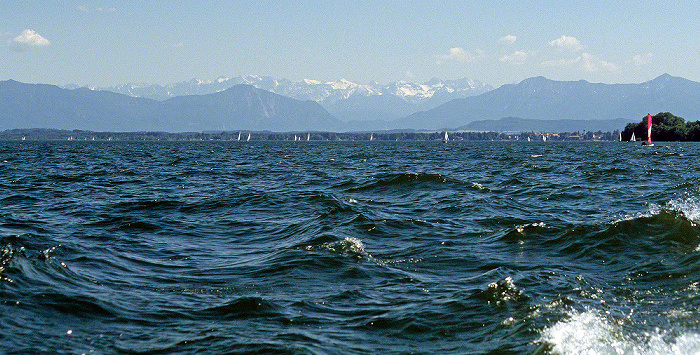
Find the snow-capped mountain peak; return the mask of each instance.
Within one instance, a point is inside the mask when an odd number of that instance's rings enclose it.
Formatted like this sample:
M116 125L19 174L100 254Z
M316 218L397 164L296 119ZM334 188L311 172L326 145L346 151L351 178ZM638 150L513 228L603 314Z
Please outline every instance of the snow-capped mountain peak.
M321 84L321 81L309 79L303 79L303 82L308 85L316 85Z
M238 84L246 84L281 95L301 100L312 100L327 105L350 98L355 95L367 96L384 95L392 95L404 100L408 103L421 106L428 101L432 101L431 106L456 98L477 95L493 89L491 86L469 78L457 80L442 80L434 78L424 83L414 83L403 81L398 81L383 85L376 82L365 84L358 84L343 78L332 82L327 82L311 79L305 79L298 81L292 81L284 79L278 80L271 77L252 75L229 77L222 76L213 80L193 79L189 81L165 85L165 86L132 83L118 86L98 89L112 91L136 97L146 97L158 100L163 100L177 96L194 95L200 95L222 91ZM440 100L435 100L439 96Z

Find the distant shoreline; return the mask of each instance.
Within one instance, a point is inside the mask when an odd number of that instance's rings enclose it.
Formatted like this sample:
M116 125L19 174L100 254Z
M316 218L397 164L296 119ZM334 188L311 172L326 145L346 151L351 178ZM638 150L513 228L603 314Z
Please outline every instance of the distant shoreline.
M175 133L163 132L98 132L81 130L33 129L13 129L0 132L0 140L7 141L180 141L247 141L250 133L250 141L392 141L441 141L444 136L444 131L421 132L411 131L349 132L340 133L334 132L280 132L256 131L192 132ZM524 132L515 133L459 131L449 131L450 141L490 141L494 140L503 141L555 141L613 141L618 140L619 132L574 132L552 133Z

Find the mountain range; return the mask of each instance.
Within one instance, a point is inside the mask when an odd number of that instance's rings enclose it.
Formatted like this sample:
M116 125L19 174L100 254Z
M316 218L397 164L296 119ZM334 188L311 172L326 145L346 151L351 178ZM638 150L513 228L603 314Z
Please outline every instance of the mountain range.
M477 96L453 100L433 109L415 113L407 117L397 120L394 124L399 127L410 127L416 129L435 129L457 127L479 120L495 120L506 117L516 117L534 120L612 120L621 118L636 122L648 113L671 112L675 115L692 120L700 119L700 83L664 74L650 81L639 84L612 84L590 83L586 81L555 81L540 77L529 78L517 84L504 85L495 90Z
M490 85L468 78L457 80L442 80L434 78L424 83L413 83L400 81L382 85L378 83L360 84L343 79L330 82L311 80L292 81L287 79L277 79L265 76L248 75L230 78L222 77L212 80L193 79L189 81L170 84L164 86L149 84L126 84L112 87L92 88L93 90L110 91L134 97L142 97L161 101L179 96L202 95L223 91L234 85L246 84L273 93L302 101L311 100L316 101L334 116L343 121L387 121L397 119L419 111L431 109L454 99L478 95L494 89ZM78 88L74 84L65 88Z
M357 84L344 79L328 82L306 79L299 81L293 81L286 79L277 79L265 76L249 75L230 78L220 77L214 80L195 79L163 86L143 83L139 84L133 83L110 87L91 87L92 90L110 91L136 97L143 97L158 100L165 100L176 96L199 95L217 92L239 84L247 84L268 91L300 100L313 100L319 102L327 100L334 102L357 94L367 96L382 94L391 94L404 98L411 103L419 103L437 96L456 94L453 98L471 96L492 90L491 86L472 79L466 78L459 80L442 80L434 78L425 83L414 83L399 81L383 85L375 82L368 84ZM77 85L67 85L66 89L76 89Z
M555 81L538 76L491 90L488 86L469 79L453 82L437 80L422 84L400 82L387 85L361 85L342 80L329 83L307 80L300 82L253 77L174 85L164 94L165 87L130 85L128 95L111 91L83 88L68 89L46 84L24 84L12 80L0 81L0 129L36 128L82 129L100 131L165 131L169 132L235 130L304 131L358 131L400 129L439 130L446 129L524 131L559 129L559 131L604 130L626 122L636 122L646 113L669 112L692 121L700 118L700 83L664 74L653 80L639 84L602 84L583 81ZM560 121L557 125L546 121ZM244 79L249 82L235 84Z
M212 94L180 96L161 101L84 88L70 90L43 84L25 84L9 80L0 82L0 129L31 128L76 129L99 131L148 131L189 132L237 130L270 130L274 131L313 130L338 131L342 129L343 123L331 115L315 101L300 101L242 84Z

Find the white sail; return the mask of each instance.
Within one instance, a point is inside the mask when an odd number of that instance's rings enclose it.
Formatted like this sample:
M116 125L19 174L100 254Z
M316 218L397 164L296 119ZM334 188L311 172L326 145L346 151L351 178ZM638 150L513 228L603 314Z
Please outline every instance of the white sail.
M251 134L249 133L246 141L250 141L251 138Z
M632 142L636 141L636 138L634 132L633 132L631 137L630 140L630 141L634 141Z

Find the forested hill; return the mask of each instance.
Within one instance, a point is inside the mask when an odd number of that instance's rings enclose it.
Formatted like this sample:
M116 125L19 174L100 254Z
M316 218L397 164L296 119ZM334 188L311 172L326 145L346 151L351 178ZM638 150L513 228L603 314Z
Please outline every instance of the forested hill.
M700 141L700 121L686 122L684 118L674 115L669 112L663 112L652 116L652 141ZM646 140L648 124L646 115L644 115L639 123L628 123L621 135L622 140L630 140L633 132L635 136L636 140Z

